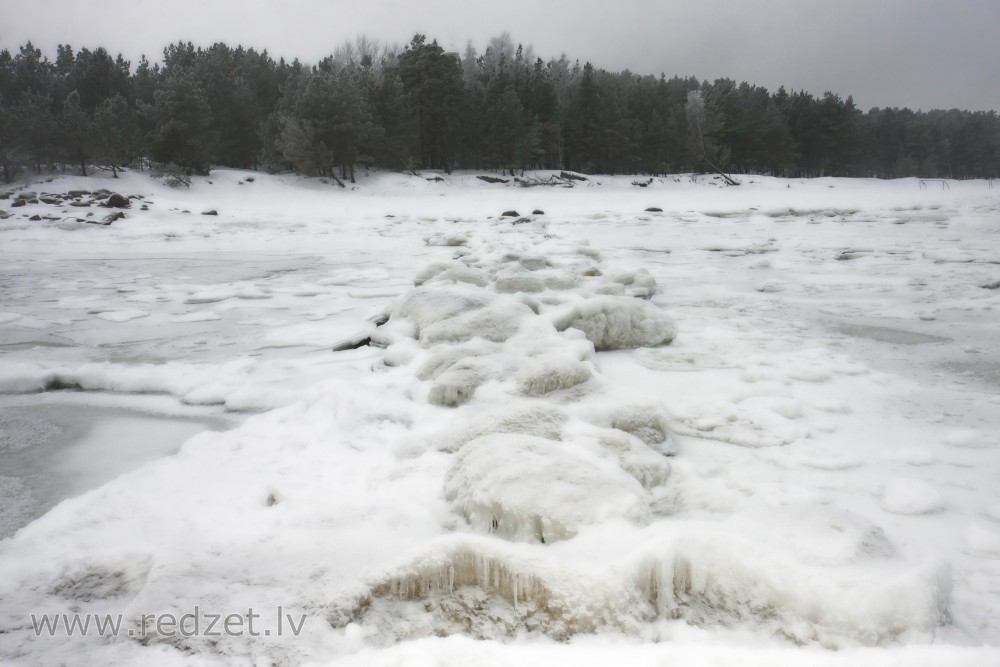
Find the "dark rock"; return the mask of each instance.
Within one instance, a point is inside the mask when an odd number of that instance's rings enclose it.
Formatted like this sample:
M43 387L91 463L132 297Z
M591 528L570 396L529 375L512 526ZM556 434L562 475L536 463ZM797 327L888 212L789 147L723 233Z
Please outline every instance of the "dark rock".
M12 203L12 207L22 207L26 205L26 200L22 199L17 199Z
M244 180L249 183L253 183L255 180L255 178L253 177L248 177Z
M40 202L38 198L33 198L28 200L28 203L33 204L39 204Z
M79 201L75 201L70 203L70 206L81 207L90 207L90 202Z
M349 338L334 345L332 349L334 351L341 351L357 349L361 347L369 346L371 343L371 339L370 335L362 334Z
M520 217L513 221L513 225L523 224L531 222L530 218L524 217Z
M993 290L1000 289L1000 279L996 279L996 280L984 282L979 286L984 289L988 289Z
M96 195L110 195L115 194L110 191L110 190L103 188L94 191L95 196Z
M503 212L500 217L513 217L517 218L521 216L520 215L516 210L510 210Z
M111 208L129 208L131 204L130 200L126 197L117 193L111 193L108 197L104 205Z
M649 207L644 210L647 212L654 212L658 213L663 212L662 208L656 207Z
M91 194L91 192L86 190L70 190L67 194L71 197L77 198Z
M126 217L125 213L121 211L117 211L104 217L101 224L108 225L118 220Z
M61 200L55 198L49 197L41 197L40 200L41 202L46 204L53 205L58 204Z
M30 221L39 221L42 219L40 215L36 214L29 218Z
M5 218L11 217L11 214L3 210L0 210L0 220L7 219Z
M536 209L532 211L533 216L534 215L544 215L545 213L544 211L539 209Z
M141 207L141 210L144 211L148 211L149 209L149 207L145 204L144 203Z
M217 210L212 209L207 211L202 212L202 215L213 216L217 216L218 214Z
M7 192L3 193L0 193L0 200L7 200L14 194L11 192Z

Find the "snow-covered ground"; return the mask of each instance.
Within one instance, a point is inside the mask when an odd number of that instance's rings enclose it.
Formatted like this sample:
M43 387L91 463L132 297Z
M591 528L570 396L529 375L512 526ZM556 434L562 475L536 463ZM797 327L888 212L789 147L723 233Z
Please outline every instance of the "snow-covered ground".
M116 181L65 177L20 188L42 194L106 187L135 198L126 218L105 227L75 220L105 209L0 201L0 307L0 538L0 612L0 658L16 664L776 664L1000 664L1000 289L1000 192L982 181L921 186L918 181L745 179L736 189L684 175L635 188L628 177L597 177L571 188L493 186L461 173L436 181L393 173L366 177L351 191L307 179L219 170L179 191L133 172ZM248 614L261 614L253 633L139 633L143 615ZM123 614L120 636L35 636L31 614ZM277 608L302 627L277 633Z

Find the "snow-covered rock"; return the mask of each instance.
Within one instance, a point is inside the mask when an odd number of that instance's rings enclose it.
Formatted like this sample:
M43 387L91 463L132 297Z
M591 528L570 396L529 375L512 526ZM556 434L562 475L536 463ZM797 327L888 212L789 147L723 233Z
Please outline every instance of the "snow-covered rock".
M598 455L576 444L517 434L495 434L481 437L462 446L444 484L446 496L456 511L468 520L475 530L517 541L537 541L547 543L572 537L584 526L619 518L642 525L651 519L645 492L635 479L623 471L615 461Z
M608 296L588 299L568 307L554 317L554 325L560 332L572 327L582 331L598 350L616 350L669 344L677 336L677 328L673 318L652 304L635 298Z

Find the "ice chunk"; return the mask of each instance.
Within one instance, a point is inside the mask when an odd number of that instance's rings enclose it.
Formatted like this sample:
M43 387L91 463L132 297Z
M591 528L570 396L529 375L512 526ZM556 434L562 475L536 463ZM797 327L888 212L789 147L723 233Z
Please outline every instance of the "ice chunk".
M497 292L506 293L515 293L519 292L530 293L544 292L545 284L542 279L534 275L530 274L513 273L498 276L494 284Z
M625 292L630 296L642 298L651 298L656 292L656 284L655 280L646 269L640 269L637 271L616 273L609 276L611 280L620 284L625 288Z
M670 456L676 454L677 449L676 444L671 434L670 421L664 410L657 406L649 404L627 404L614 406L609 408L589 409L583 418L592 424L624 432L637 438L661 455Z
M451 268L462 266L457 262L436 262L426 266L416 273L414 280L414 284L419 286L443 272Z
M447 407L453 407L463 404L470 400L479 386L504 372L502 368L479 359L473 359L458 362L443 372L437 377L430 390L428 400L431 404Z
M978 524L974 524L967 527L962 533L963 547L964 551L972 555L988 558L1000 558L1000 535L984 526Z
M567 419L566 415L556 407L544 404L531 404L512 407L505 407L497 411L482 413L472 413L466 417L467 422L463 422L449 430L434 437L437 448L443 451L453 452L458 450L467 443L480 437L496 433L522 434L535 436L552 440L559 439L563 427Z
M882 507L885 511L897 514L915 515L931 513L943 509L944 502L937 490L932 486L919 480L902 478L897 478L889 481L886 485L883 496Z
M192 323L214 321L220 320L221 317L218 313L210 311L203 311L201 312L191 312L176 316L170 321L173 323Z
M589 380L592 375L591 365L584 362L572 359L560 359L541 359L533 362L519 374L519 388L521 393L530 396L539 396L560 390L572 388Z
M549 260L543 256L523 256L519 258L520 265L525 269L531 271L535 271L547 268L550 264Z
M658 612L668 618L679 618L700 626L751 622L801 643L816 641L829 648L890 643L901 634L913 631L929 632L948 621L951 590L951 574L946 566L934 563L919 567L900 567L897 561L836 569L799 563L778 551L767 550L730 535L707 536L689 535L675 543L655 547L637 572L636 580Z
M495 342L503 342L517 333L526 319L535 315L526 304L510 300L436 322L423 328L420 333L420 341L427 346L439 343L458 343L468 341L474 338L480 338Z
M432 277L422 282L427 283L465 283L481 287L485 287L489 282L489 275L483 270L459 264L437 273Z
M146 317L150 314L148 312L136 309L123 309L125 310L109 311L98 313L96 317L112 322L121 323L140 318Z
M669 477L671 470L669 462L664 456L634 435L618 429L608 428L591 429L590 435L604 448L616 456L622 469L632 476L646 489L651 489L665 484Z
M509 540L551 542L572 537L584 525L601 523L616 518L622 518L638 524L647 524L651 517L645 492L635 479L623 471L615 461L600 456L576 444L523 435L497 434L482 437L467 444L458 452L456 462L448 474L445 485L446 496L457 512L466 518L475 529L487 533L494 533Z
M788 445L808 435L809 429L767 408L743 403L737 405L702 406L705 411L703 415L696 417L686 417L680 422L692 430L686 433L675 423L675 429L685 435L708 438L746 447L770 447Z
M469 288L434 288L425 286L416 288L404 295L391 311L390 321L394 318L406 319L412 322L418 336L424 328L446 319L483 308L497 298L483 291Z
M459 635L495 640L539 633L561 642L575 635L603 630L635 630L644 604L637 590L617 577L581 571L566 573L564 568L527 557L511 549L512 545L466 536L440 541L422 554L384 572L330 606L327 619L332 627L367 626L376 643L393 643L417 637Z
M645 301L627 297L606 296L589 299L566 308L554 318L554 325L560 332L570 328L580 329L599 351L604 350L625 349L668 344L676 337L676 325L673 319L662 310Z
M501 346L497 343L480 339L475 339L456 345L443 344L430 348L427 357L416 372L417 378L421 380L434 379L457 363L472 358L496 354L501 350Z
M187 304L197 304L212 303L226 300L238 296L239 292L231 288L223 287L216 288L197 291L189 295L183 302Z

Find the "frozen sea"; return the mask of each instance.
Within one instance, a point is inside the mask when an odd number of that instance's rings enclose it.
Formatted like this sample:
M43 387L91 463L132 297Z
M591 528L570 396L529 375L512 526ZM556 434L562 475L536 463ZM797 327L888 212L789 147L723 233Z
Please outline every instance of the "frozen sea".
M592 177L569 188L485 184L474 173L366 176L347 191L312 179L219 169L178 191L134 171L120 179L63 177L10 188L0 236L0 660L23 665L519 664L1000 665L1000 191L987 183L748 177L729 189L710 177L671 176L637 188L629 177ZM39 203L12 209L15 193L53 194L101 187L135 197L126 218L107 226L89 224L106 210ZM262 633L138 633L143 616L241 614L260 613ZM65 613L123 618L118 636L35 633L30 617ZM273 624L277 608L303 623L295 633Z

